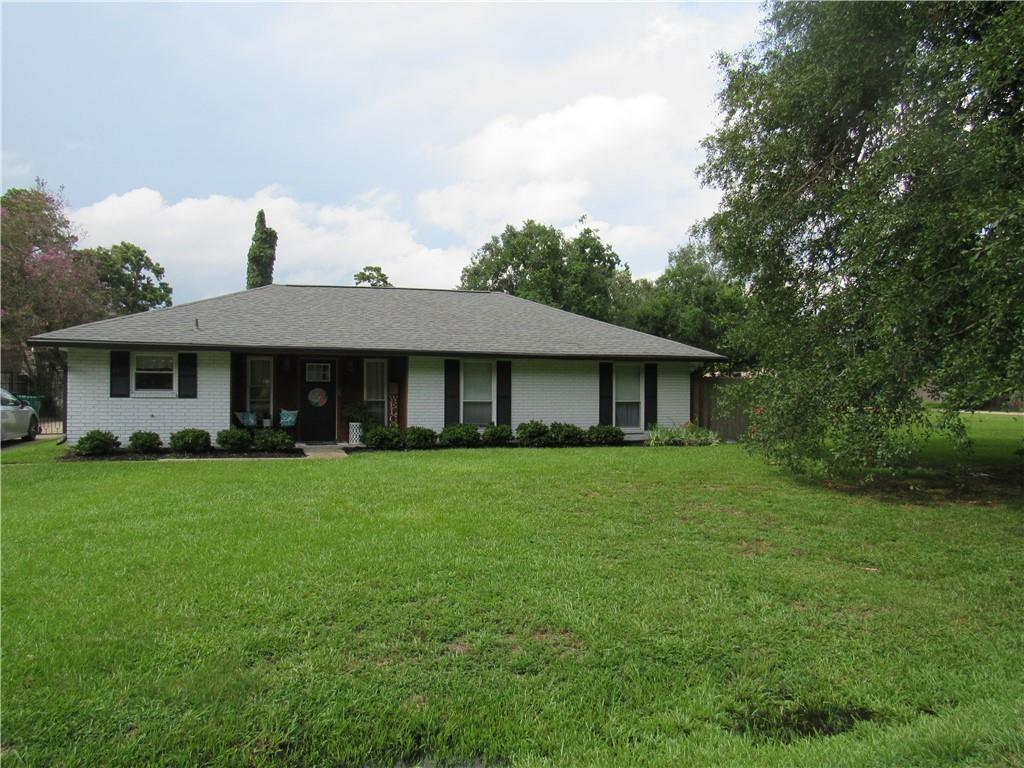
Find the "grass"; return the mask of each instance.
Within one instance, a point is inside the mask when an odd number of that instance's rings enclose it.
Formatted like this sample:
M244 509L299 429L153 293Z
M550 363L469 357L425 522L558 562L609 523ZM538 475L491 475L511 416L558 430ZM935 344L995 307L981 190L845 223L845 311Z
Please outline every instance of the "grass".
M1024 758L1024 499L1021 494L989 500L889 501L797 482L737 447L442 451L416 454L360 454L339 462L302 461L58 463L59 447L40 443L3 451L3 632L2 745L4 765L397 765L428 761L517 765L1023 766Z

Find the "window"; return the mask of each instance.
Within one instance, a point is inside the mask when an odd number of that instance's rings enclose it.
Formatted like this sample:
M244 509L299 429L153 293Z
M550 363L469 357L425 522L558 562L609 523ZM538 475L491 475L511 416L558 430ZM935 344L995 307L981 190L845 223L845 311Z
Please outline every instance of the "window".
M462 423L485 426L493 422L493 394L492 363L488 361L463 361L462 368Z
M625 429L634 428L639 429L641 425L642 397L643 385L643 370L641 364L615 365L615 379L614 383L615 401L615 425Z
M175 354L171 353L137 353L134 358L134 390L139 391L160 391L173 392L174 388Z
M383 360L364 360L364 395L369 415L379 424L387 424L387 362Z
M247 411L256 413L259 419L272 418L273 384L273 359L269 357L248 357L247 399Z
M305 380L308 382L329 383L331 379L331 363L306 363L305 368Z

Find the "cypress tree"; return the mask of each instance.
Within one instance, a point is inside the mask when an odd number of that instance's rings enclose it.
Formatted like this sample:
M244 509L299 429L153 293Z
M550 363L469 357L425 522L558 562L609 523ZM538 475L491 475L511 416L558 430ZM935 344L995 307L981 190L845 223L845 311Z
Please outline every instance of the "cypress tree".
M255 288L266 285L271 284L273 279L273 271L276 255L277 234L275 230L266 226L265 212L261 209L257 214L252 242L248 252L247 271L247 289Z

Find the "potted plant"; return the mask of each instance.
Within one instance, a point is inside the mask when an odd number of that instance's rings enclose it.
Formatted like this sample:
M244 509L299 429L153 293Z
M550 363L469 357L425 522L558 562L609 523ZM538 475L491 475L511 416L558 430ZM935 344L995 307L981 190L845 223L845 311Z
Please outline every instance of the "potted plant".
M348 437L348 442L352 444L361 444L363 434L372 426L378 423L379 419L374 416L366 400L357 400L345 406L344 415L348 423L349 430Z

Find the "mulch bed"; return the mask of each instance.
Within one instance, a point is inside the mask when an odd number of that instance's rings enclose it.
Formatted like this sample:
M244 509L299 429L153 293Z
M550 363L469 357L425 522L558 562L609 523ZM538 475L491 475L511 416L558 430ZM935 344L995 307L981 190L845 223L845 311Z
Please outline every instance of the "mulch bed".
M255 451L245 452L231 452L213 448L207 452L198 454L178 453L165 450L156 453L144 454L136 454L121 448L111 454L100 456L80 456L70 451L60 459L64 461L77 462L106 461L153 461L161 459L226 459L300 458L305 457L305 453L300 447L285 451L259 452Z

